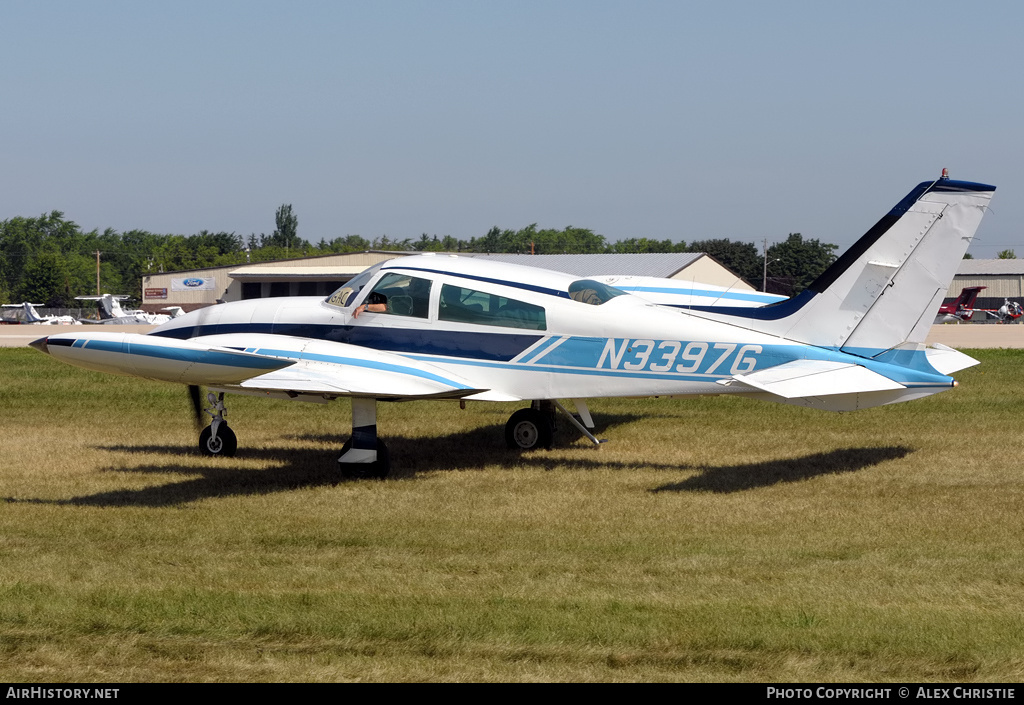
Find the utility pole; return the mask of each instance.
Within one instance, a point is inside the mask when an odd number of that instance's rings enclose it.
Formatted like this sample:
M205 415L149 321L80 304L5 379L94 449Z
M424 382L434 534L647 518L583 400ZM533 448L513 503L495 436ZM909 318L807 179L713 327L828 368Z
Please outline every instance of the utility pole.
M762 291L766 293L767 291L766 287L767 279L767 238L764 238L763 243L763 276Z
M100 256L101 252L97 250L95 253L96 255L96 294L101 296L100 285Z

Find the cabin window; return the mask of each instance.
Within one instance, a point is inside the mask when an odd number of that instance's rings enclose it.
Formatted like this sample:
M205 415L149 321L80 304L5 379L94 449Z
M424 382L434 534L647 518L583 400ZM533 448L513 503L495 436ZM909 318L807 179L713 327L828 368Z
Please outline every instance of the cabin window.
M578 280L569 285L568 291L570 298L576 301L592 305L600 305L618 296L626 294L626 292L593 280Z
M386 313L396 315L424 318L428 317L431 280L398 273L387 273L374 287L363 303L382 303L386 305Z
M438 320L537 330L546 330L546 313L543 307L497 295L445 284L441 287Z

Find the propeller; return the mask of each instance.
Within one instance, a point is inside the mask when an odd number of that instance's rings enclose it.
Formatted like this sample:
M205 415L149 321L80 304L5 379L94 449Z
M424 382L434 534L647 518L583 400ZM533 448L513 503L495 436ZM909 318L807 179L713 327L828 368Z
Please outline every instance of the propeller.
M201 430L205 425L205 421L202 398L202 389L197 385L188 385L188 391L192 407L194 420L197 430Z
M188 385L188 391L191 402L195 426L197 431L201 431L207 424L207 420L204 411L203 400L204 396L201 387L197 385ZM209 312L212 307L207 306L199 309L195 314L196 330L201 331L209 316Z

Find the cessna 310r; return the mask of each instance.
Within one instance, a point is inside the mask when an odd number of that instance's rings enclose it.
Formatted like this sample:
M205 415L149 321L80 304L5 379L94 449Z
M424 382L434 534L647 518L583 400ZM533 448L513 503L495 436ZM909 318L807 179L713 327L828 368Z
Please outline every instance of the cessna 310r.
M337 462L347 477L384 477L389 469L388 452L376 429L376 402L427 399L532 402L512 415L504 430L509 447L528 450L549 445L557 409L596 444L585 398L732 394L835 411L853 410L921 398L956 386L949 374L978 362L950 348L924 345L936 311L995 191L990 185L950 180L944 177L918 185L799 296L761 308L695 305L684 309L659 306L599 282L550 271L447 255L416 255L388 261L367 269L325 300L307 297L249 300L208 307L169 321L147 335L103 332L61 332L35 341L32 346L68 363L94 370L190 385L196 412L200 416L200 385L208 385L211 423L200 435L200 450L209 455L233 455L238 441L224 419L224 393L245 393L319 402L351 397L353 431ZM569 415L558 399L573 400L581 420Z

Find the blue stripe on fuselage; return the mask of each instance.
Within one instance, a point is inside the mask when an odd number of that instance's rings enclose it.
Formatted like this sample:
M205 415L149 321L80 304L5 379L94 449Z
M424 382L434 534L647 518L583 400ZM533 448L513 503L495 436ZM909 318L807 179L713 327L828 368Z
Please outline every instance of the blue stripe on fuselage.
M778 302L784 298L773 295L767 295L757 292L738 292L732 291L726 292L710 290L644 286L620 285L615 287L631 293L635 292L656 293L697 296L709 298L757 302L766 304ZM673 306L681 306L678 304L663 304Z
M759 345L694 341L578 337L574 336L556 346L542 345L539 352L514 363L493 365L483 361L446 358L435 358L413 355L415 359L444 363L559 373L630 377L650 379L714 381L738 374L748 374L796 360L818 360L860 365L905 386L949 386L953 379L937 372L928 365L923 353L908 367L890 360L875 360L848 354L841 351L797 345Z
M423 354L500 361L510 361L543 338L543 335L515 333L494 333L474 331L448 331L429 328L416 329L391 327L311 324L281 324L237 323L175 328L162 331L154 331L151 335L188 339L203 336L248 333L267 333L349 344L376 350L408 354Z

